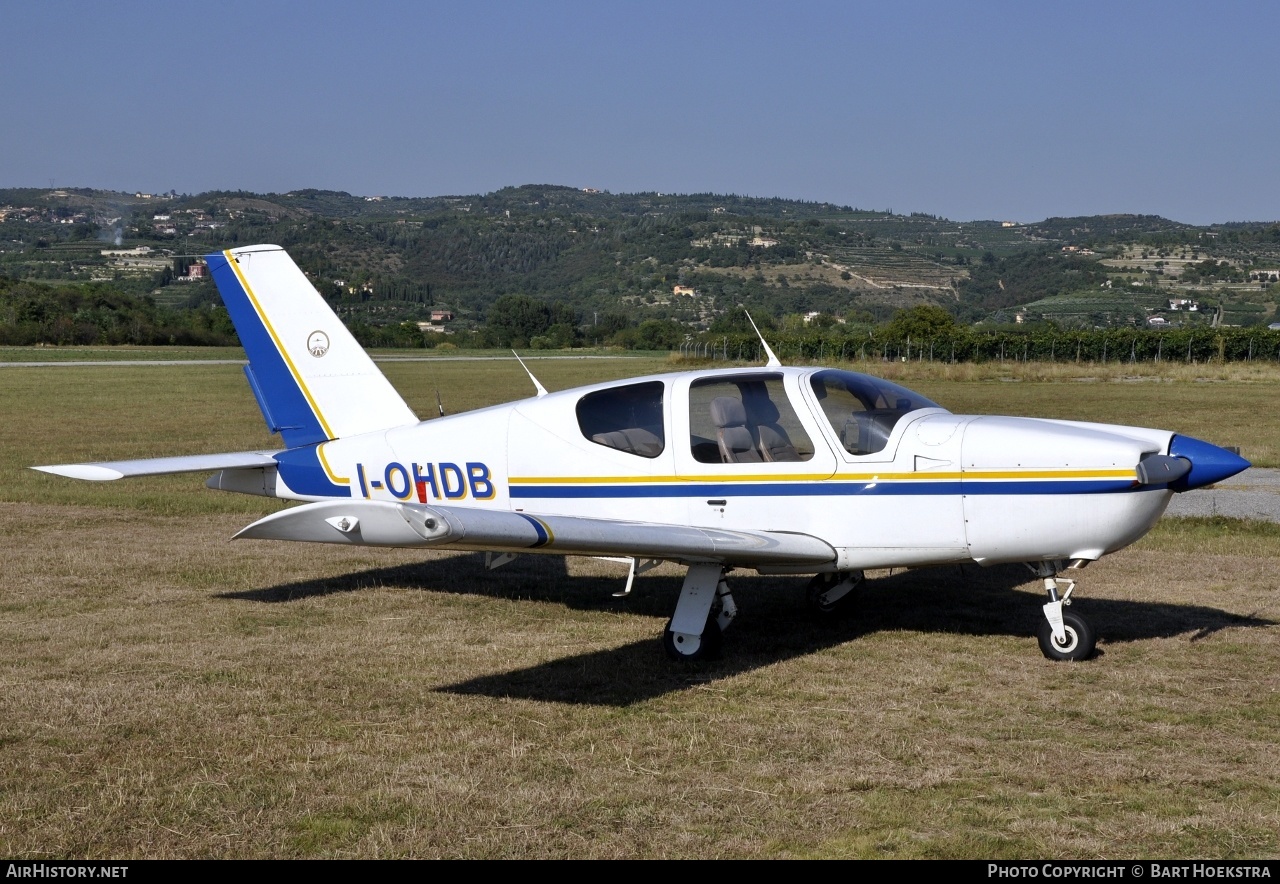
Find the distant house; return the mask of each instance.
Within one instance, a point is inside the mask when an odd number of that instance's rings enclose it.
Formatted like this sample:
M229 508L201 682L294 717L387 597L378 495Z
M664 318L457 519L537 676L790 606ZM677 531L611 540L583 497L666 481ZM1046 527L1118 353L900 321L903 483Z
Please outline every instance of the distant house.
M446 322L453 321L455 317L451 310L443 309L434 309L430 311L430 318L431 322Z
M673 287L673 296L689 296L691 297L696 295L696 290L690 286L677 285Z

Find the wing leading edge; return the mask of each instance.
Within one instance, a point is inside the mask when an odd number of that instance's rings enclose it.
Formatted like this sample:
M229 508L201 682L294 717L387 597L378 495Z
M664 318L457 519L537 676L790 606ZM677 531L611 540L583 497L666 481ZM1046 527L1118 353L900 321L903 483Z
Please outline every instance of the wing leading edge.
M734 531L640 522L632 522L354 499L315 502L277 512L241 529L235 539L265 539L399 547L443 547L467 550L501 550L578 555L623 555L686 562L719 562L727 565L784 564L821 564L833 562L837 554L829 544L808 534L765 531Z

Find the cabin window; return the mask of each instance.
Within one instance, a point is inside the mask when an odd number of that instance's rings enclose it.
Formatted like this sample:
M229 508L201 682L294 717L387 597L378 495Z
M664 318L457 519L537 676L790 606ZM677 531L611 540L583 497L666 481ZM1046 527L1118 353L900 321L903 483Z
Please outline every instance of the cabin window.
M936 404L920 395L890 382L857 373L837 370L824 370L813 375L810 382L821 409L846 450L853 455L873 454L883 450L895 425L903 415L920 408L939 408Z
M645 458L657 458L665 449L665 435L663 421L663 401L665 385L658 381L614 387L587 394L578 401L576 411L579 427L585 438L597 444Z
M697 461L705 463L756 463L809 461L814 453L812 442L802 426L788 398L780 375L740 376L696 380L690 387L689 399L692 454Z

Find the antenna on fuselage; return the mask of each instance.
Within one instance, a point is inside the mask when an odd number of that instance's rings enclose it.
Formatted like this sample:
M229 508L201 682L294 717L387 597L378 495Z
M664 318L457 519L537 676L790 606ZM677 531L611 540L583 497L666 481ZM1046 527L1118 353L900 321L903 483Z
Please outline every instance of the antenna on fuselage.
M440 394L438 387L435 392L438 407L439 417L445 417L445 412L442 402Z
M519 356L513 348L512 352L517 360L524 369L535 386L537 393L537 397L541 397L547 395L548 391L538 380Z
M771 349L751 317L748 311L744 307L744 312L760 340L768 359L765 367L781 367L782 365L775 353Z

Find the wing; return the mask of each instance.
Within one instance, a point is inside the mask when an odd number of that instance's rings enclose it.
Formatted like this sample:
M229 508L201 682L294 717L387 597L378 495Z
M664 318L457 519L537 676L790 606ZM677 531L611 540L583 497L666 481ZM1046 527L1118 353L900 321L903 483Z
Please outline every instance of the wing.
M719 562L729 566L767 564L821 564L834 561L836 553L828 543L810 535L775 531L733 531L677 525L612 520L354 499L325 501L298 506L272 514L244 528L234 537L381 546L446 548L464 550L539 552L575 555L621 555L684 562Z
M61 476L92 481L107 481L130 477L165 475L192 472L209 472L221 470L270 467L275 466L274 452L264 451L251 451L94 463L35 466L31 469Z

